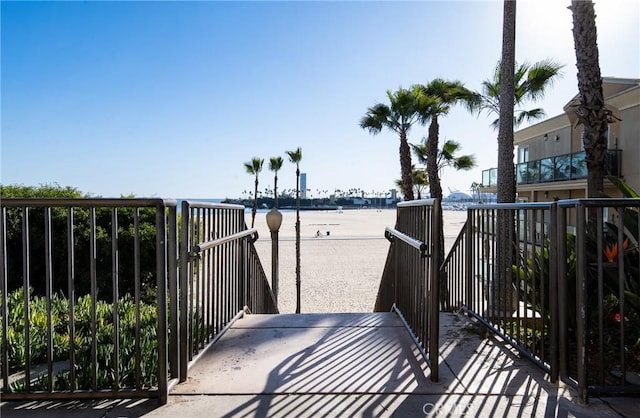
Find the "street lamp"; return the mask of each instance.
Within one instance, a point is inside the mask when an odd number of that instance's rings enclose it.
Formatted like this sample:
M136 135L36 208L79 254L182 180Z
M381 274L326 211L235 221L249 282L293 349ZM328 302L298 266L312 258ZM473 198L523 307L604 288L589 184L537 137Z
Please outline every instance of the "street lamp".
M277 307L278 295L278 234L282 221L282 214L274 206L266 215L266 222L271 233L272 247L272 289L274 294L276 305Z

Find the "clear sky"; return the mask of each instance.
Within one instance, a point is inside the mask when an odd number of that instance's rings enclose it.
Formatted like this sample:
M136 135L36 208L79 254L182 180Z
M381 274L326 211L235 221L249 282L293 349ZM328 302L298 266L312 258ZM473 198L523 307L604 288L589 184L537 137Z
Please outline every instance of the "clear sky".
M334 2L1 2L1 158L0 181L4 184L36 185L53 182L99 196L109 197L124 194L173 198L210 198L241 197L245 190L253 190L253 177L246 173L242 164L255 156L265 158L265 167L260 176L260 190L272 186L273 174L267 168L268 158L302 146L301 172L307 172L307 187L313 191L358 188L367 191L388 191L399 177L398 137L388 130L374 137L357 124L369 106L386 101L386 91L429 81L437 77L461 81L474 91L491 75L501 51L502 1ZM539 104L552 117L578 92L569 1L517 1L517 60L530 62L551 58L565 65L562 78ZM638 0L596 0L595 7L602 76L640 78L640 13ZM463 153L476 155L479 167L469 172L446 171L442 174L445 193L450 189L468 190L472 182L481 182L481 170L496 166L497 133L489 127L492 118L455 109L441 121L440 140L453 139L463 144ZM295 167L287 162L279 174L279 188L295 188ZM428 130L418 125L410 131L409 142L418 143Z

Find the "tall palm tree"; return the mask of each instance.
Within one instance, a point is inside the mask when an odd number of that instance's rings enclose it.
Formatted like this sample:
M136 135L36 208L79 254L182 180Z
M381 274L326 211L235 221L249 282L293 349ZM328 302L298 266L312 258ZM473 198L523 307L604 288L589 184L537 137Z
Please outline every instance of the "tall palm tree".
M252 209L252 219L251 228L253 228L255 223L255 218L257 210L258 188L259 182L258 178L259 174L262 170L264 159L255 157L249 162L245 162L244 165L246 172L255 176L254 199Z
M611 117L611 112L605 107L599 63L599 53L597 43L597 34L594 8L591 0L572 0L570 8L573 16L573 33L578 73L577 75L580 99L576 109L578 121L584 125L583 140L588 170L587 179L588 197L602 197L604 185L605 161L607 145L605 136Z
M399 135L400 143L399 151L401 171L401 177L406 201L414 199L411 169L412 169L410 149L408 144L407 135L412 125L420 120L420 115L419 111L427 105L427 98L419 94L413 89L409 90L401 88L395 92L387 91L387 95L390 105L379 103L368 109L364 117L362 117L359 124L361 128L366 129L371 133L375 135L381 132L385 127L393 131Z
M498 167L497 192L498 203L511 203L515 202L516 193L515 172L513 160L515 89L515 42L516 20L516 0L504 0L503 13L503 29L502 54L500 62L499 91ZM512 244L511 240L515 235L513 224L514 220L511 211L499 211L497 221L497 268L493 280L498 289L505 289L505 292L498 292L498 300L490 308L495 314L500 313L504 314L511 313L514 308L513 298L508 298L506 289L510 289L513 285L512 262L514 255L512 251Z
M301 288L300 265L300 172L299 165L302 158L302 151L299 146L296 150L290 151L286 151L290 162L296 164L296 224L295 228L296 232L296 313L301 313Z
M417 85L412 88L419 97L424 97L423 102L427 105L420 108L421 123L429 122L427 143L426 166L430 192L430 197L441 200L443 196L439 173L438 161L439 123L439 117L447 115L452 107L458 103L463 104L471 111L478 106L479 98L477 94L469 90L459 81L449 81L437 78L425 85ZM439 237L439 250L437 262L444 260L444 233L440 228ZM446 277L442 276L440 285L442 301L448 300L448 294ZM439 210L439 223L443 225L443 213Z
M429 105L421 108L421 120L424 124L429 120L429 128L427 141L426 164L427 173L429 180L430 193L432 198L442 199L443 195L439 175L438 158L439 154L438 150L439 134L439 117L447 115L453 106L459 103L463 104L470 110L476 109L480 102L479 96L475 93L469 90L459 81L449 81L439 78L433 80L426 85L422 85L414 86L414 90L419 94L430 98Z
M513 76L514 90L514 111L513 126L517 129L522 123L538 120L545 116L544 110L540 108L524 109L528 102L534 102L542 98L548 89L556 80L562 76L561 70L563 66L552 60L548 59L531 64L526 62L518 65L514 64ZM478 107L479 112L484 111L497 117L490 125L495 129L499 129L500 100L502 65L502 59L496 65L492 79L487 79L482 82L481 102Z
M278 206L277 183L278 181L278 171L282 168L283 162L283 158L279 156L277 157L271 157L269 161L269 170L274 172L274 206L277 210Z

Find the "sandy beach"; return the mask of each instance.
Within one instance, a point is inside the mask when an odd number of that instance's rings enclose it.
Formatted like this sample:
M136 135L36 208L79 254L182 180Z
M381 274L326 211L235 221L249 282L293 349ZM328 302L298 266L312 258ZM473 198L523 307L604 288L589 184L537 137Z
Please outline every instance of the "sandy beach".
M371 312L374 306L378 288L389 248L389 243L384 236L385 227L395 225L396 210L361 209L340 211L301 211L301 312ZM279 308L281 313L295 313L295 212L284 212L279 236ZM271 280L271 240L264 213L257 213L254 226L259 230L259 238L255 244L267 276ZM466 218L466 211L444 211L445 248L449 248L455 240ZM246 216L247 225L251 225L251 213Z

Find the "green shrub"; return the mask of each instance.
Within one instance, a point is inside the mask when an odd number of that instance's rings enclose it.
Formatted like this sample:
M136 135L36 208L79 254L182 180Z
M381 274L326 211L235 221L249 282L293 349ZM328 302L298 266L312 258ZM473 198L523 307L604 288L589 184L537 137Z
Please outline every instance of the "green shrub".
M141 382L142 386L147 388L157 386L158 355L157 338L157 312L154 306L141 302L139 306L140 334L139 347L136 346L136 307L132 297L127 294L118 301L119 335L119 360L117 367L119 378L118 388L134 388L136 384L136 353L139 349ZM69 371L58 372L54 377L54 390L85 390L92 389L93 366L92 349L94 335L92 329L92 315L94 310L90 295L79 298L74 306L75 326L75 335L73 351L75 355L75 383L72 387ZM97 384L99 389L108 389L116 387L115 377L114 356L115 349L114 338L113 304L98 300L95 306L96 321L97 361ZM25 307L22 289L9 293L7 303L8 322L6 339L10 371L24 370L26 359L24 311ZM49 324L46 298L32 295L34 290L30 289L29 305L31 366L47 362L47 337ZM52 295L51 324L53 328L53 361L69 361L71 348L70 340L69 301L58 295ZM47 390L48 377L45 373L40 375L33 390ZM11 389L15 391L24 390L24 384L14 384Z

